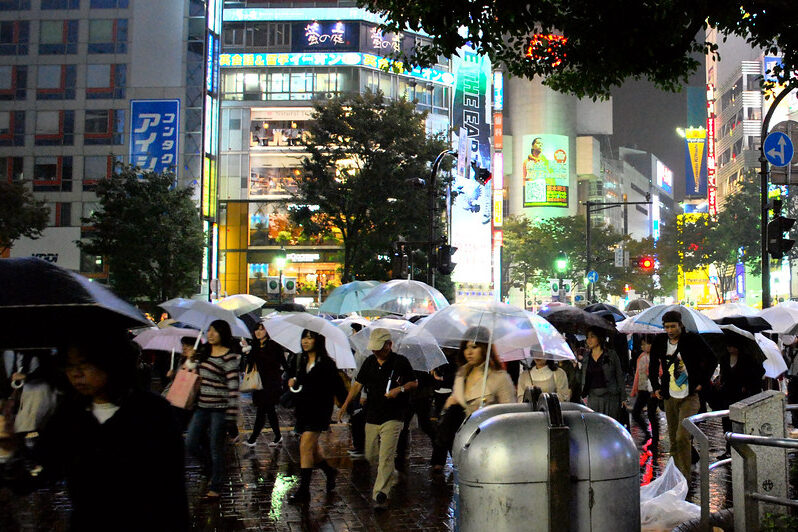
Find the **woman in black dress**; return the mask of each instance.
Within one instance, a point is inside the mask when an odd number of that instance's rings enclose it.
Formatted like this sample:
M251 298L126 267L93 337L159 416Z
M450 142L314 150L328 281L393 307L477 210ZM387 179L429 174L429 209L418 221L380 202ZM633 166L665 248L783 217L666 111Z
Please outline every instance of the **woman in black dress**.
M252 392L253 403L256 407L256 414L251 436L243 443L250 447L255 447L257 438L264 426L267 416L274 435L273 441L269 443L269 447L276 447L282 444L282 438L277 414L275 408L279 401L281 394L281 377L283 369L287 369L283 348L277 343L270 339L263 324L259 323L253 332L254 340L251 350L248 355L247 372L251 371L252 365L256 368L261 379L262 389Z
M300 444L300 461L301 469L300 486L289 498L289 503L298 503L307 502L310 497L309 487L313 468L318 467L326 473L326 489L329 494L334 488L338 471L328 464L321 453L318 441L321 432L329 430L335 396L343 403L347 394L346 390L335 363L327 354L324 336L312 331L304 330L301 337L302 352L296 358L296 364L289 367L289 376L288 385L296 394L296 432L301 433Z

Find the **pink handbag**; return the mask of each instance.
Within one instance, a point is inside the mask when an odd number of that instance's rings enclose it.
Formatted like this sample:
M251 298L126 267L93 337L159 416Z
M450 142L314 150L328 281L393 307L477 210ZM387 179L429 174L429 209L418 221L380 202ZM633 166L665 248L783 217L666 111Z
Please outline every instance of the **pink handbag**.
M179 369L165 398L174 406L185 409L192 409L196 401L199 390L200 383L199 374L183 369Z

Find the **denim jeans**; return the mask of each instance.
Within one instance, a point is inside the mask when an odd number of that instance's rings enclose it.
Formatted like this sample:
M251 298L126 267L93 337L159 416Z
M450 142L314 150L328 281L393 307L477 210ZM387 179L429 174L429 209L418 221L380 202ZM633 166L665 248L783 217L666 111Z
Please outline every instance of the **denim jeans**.
M211 409L197 408L189 424L186 445L189 452L207 464L210 460L211 474L209 489L213 491L219 492L222 486L224 473L224 456L225 434L225 411L221 409ZM206 445L209 440L210 446Z

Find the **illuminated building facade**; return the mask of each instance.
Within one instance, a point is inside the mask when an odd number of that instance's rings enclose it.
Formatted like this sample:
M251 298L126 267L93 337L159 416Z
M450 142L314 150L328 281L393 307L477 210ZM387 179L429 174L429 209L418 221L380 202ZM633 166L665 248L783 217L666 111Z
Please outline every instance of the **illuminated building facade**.
M300 141L305 135L315 102L349 94L380 90L389 98L405 97L418 102L418 109L428 111L427 127L430 132L448 131L454 79L447 60L430 69L408 69L398 75L381 70L392 51L408 51L429 39L416 33L384 34L377 29L382 19L347 2L330 2L319 8L293 8L293 2L269 2L270 8L263 8L263 2L238 2L226 2L220 62L222 103L220 119L219 200L220 231L218 264L221 294L250 293L275 301L277 284L280 272L274 262L284 251L288 260L282 272L284 282L294 280L297 288L283 293L307 305L319 296L319 289L329 290L340 283L341 244L334 231L307 238L290 220L295 177L301 172L301 162L307 155Z

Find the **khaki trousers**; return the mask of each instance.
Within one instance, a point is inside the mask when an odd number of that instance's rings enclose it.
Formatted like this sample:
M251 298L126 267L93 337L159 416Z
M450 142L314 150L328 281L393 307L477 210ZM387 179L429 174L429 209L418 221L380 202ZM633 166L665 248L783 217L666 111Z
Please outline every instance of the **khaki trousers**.
M387 496L397 481L394 464L399 436L403 427L403 421L392 420L378 425L366 423L365 428L365 456L371 465L377 465L377 474L371 497L376 500L377 493L382 492Z
M689 482L691 469L691 437L685 428L681 425L682 420L698 413L700 406L698 394L694 393L682 399L669 398L664 401L666 417L671 448L670 453L676 466Z

